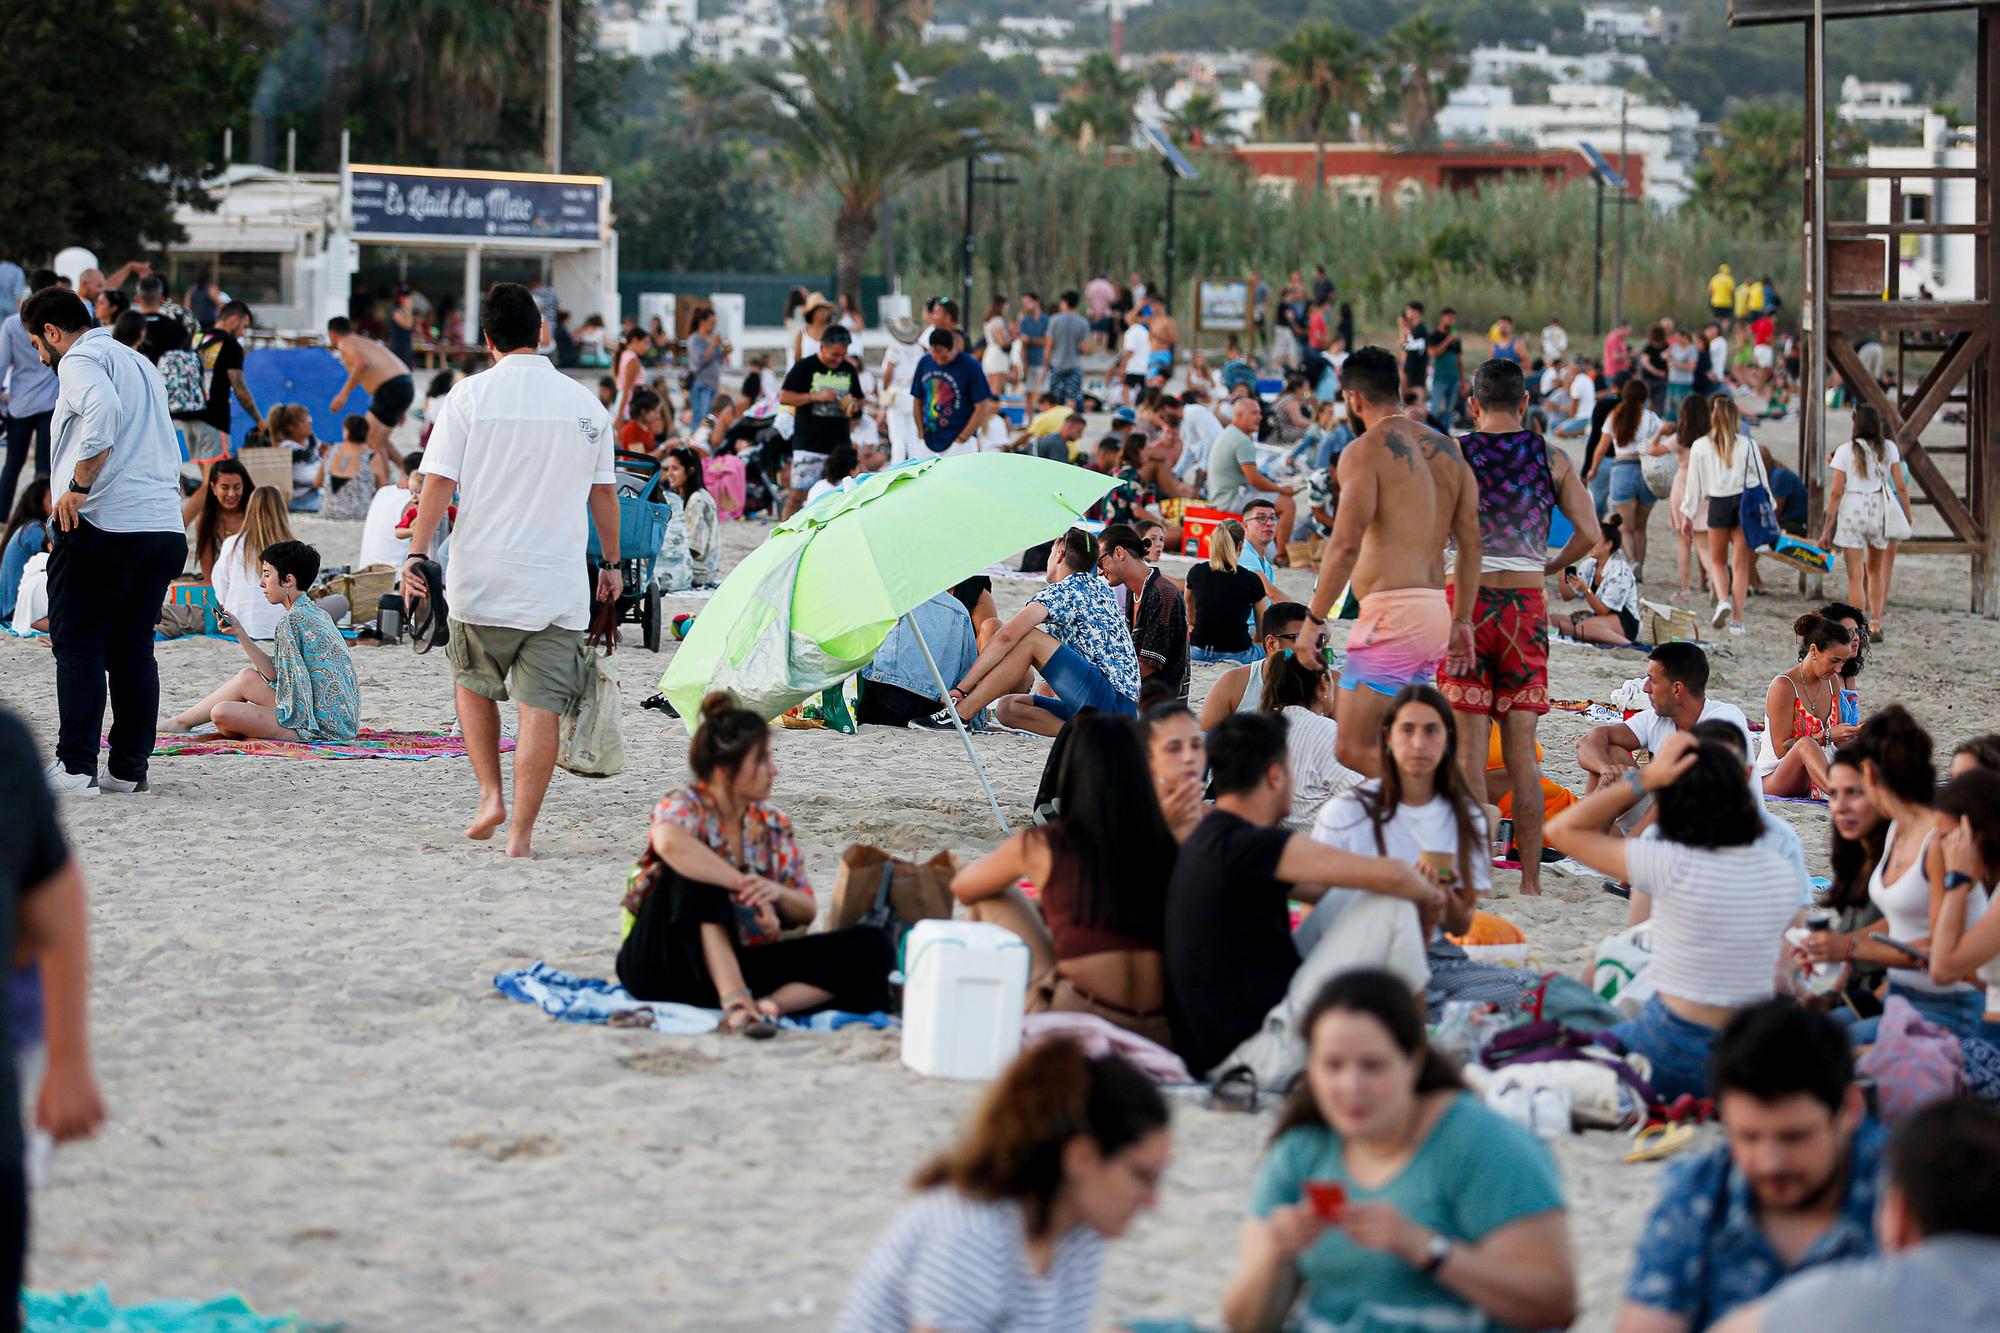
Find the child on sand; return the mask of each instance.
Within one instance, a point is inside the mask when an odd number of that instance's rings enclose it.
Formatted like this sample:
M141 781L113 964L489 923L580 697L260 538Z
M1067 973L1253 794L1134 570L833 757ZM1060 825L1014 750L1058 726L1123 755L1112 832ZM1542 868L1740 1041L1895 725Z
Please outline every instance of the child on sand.
M358 732L358 683L346 646L328 613L303 594L318 573L320 561L315 549L298 541L282 541L264 549L260 558L260 583L268 601L286 608L276 627L271 655L256 646L242 626L224 619L252 664L203 701L160 725L162 733L186 733L202 722L212 722L224 737L309 741L351 741Z

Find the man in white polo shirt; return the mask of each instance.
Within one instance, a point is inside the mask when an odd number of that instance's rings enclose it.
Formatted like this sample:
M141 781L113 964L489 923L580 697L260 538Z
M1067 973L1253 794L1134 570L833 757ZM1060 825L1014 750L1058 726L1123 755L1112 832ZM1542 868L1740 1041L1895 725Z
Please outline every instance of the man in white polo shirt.
M501 282L481 302L480 323L494 367L453 387L433 428L420 469L433 480L423 488L403 580L405 598L427 591L410 563L426 555L436 533L457 488L458 518L452 537L448 653L453 669L457 714L479 786L479 808L465 834L476 841L489 838L508 817L500 776L498 702L513 698L520 707L508 856L529 857L534 822L553 773L560 720L586 686L590 663L584 638L592 610L586 523L594 524L603 554L594 576L596 598L608 601L622 591L613 444L608 413L596 396L537 352L543 317L528 287Z
M1747 719L1740 707L1706 696L1710 670L1706 653L1693 642L1675 641L1656 646L1649 656L1644 689L1651 707L1625 720L1592 728L1576 745L1577 761L1586 774L1586 794L1618 781L1636 766L1635 753L1642 750L1654 753L1676 732L1689 731L1701 722L1718 721L1734 727L1740 735L1744 754L1755 753ZM1634 836L1650 822L1652 803L1650 798L1640 800L1616 820L1619 829Z

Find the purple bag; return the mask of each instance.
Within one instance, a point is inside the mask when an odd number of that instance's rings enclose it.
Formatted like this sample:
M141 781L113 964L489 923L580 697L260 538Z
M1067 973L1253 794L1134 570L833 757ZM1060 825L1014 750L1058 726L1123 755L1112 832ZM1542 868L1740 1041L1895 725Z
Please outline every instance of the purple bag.
M1658 1093L1622 1058L1623 1048L1609 1032L1587 1033L1576 1031L1554 1020L1542 1020L1523 1024L1497 1034L1479 1054L1479 1062L1489 1070L1523 1064L1559 1061L1581 1061L1603 1065L1634 1091L1646 1107L1659 1103Z
M1958 1093L1963 1081L1962 1049L1957 1036L1925 1019L1903 996L1891 995L1886 1003L1873 1047L1857 1061L1857 1072L1875 1080L1879 1113L1884 1120L1893 1121L1931 1103Z

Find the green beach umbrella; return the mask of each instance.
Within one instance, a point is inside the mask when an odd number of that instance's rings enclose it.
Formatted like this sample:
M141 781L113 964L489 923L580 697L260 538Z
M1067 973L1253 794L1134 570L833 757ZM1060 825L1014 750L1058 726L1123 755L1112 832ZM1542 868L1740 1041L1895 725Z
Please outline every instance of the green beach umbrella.
M1115 477L1021 453L985 453L911 461L842 485L773 529L767 541L733 570L695 621L661 678L661 690L691 727L706 692L728 688L745 707L772 719L864 667L900 618L939 593L1007 556L1059 535L1116 484Z

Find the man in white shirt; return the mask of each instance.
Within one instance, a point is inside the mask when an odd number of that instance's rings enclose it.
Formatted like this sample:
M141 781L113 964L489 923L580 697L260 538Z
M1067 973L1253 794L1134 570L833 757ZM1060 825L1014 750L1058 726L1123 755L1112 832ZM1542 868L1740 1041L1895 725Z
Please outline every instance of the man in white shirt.
M1540 337L1541 354L1545 362L1551 363L1566 358L1569 345L1568 335L1559 317L1552 316L1548 324L1541 330Z
M917 457L921 439L912 411L912 384L917 366L926 354L920 343L918 327L910 319L899 317L888 321L889 342L880 365L880 402L886 416L891 461L898 463Z
M560 720L586 688L591 664L584 637L590 618L586 523L594 525L602 553L595 572L596 598L607 602L622 592L613 446L608 412L595 396L536 352L543 318L528 287L501 282L481 302L480 323L494 367L453 387L433 428L421 469L430 480L422 489L402 580L406 599L428 592L412 561L425 557L458 489L447 650L453 669L457 714L479 786L480 804L466 835L484 841L508 818L499 769L499 701L513 697L520 708L508 856L529 857L534 823L554 769Z
M1582 435L1588 430L1596 401L1596 387L1588 370L1579 364L1571 371L1565 387L1568 403L1566 410L1569 415L1564 418L1555 418L1551 433L1559 436L1570 435Z
M1719 324L1711 322L1705 329L1707 354L1711 376L1718 386L1729 384L1729 344Z
M159 687L152 632L168 585L188 556L178 482L180 452L160 372L139 353L112 338L73 291L47 286L24 301L19 317L42 361L57 373L57 395L50 420L52 549L47 568L50 636L55 655L59 733L48 785L63 794L132 793L145 790L148 760L155 744ZM98 761L107 694L112 715L105 775L99 779Z
M1224 430L1223 424L1213 409L1207 405L1205 392L1189 387L1182 392L1183 411L1180 433L1182 448L1181 456L1175 467L1176 476L1199 493L1203 490L1210 448Z
M1577 744L1578 765L1586 772L1586 794L1617 781L1636 767L1635 753L1642 750L1655 753L1677 731L1690 731L1698 722L1723 721L1740 731L1745 754L1755 752L1746 715L1734 705L1705 696L1710 671L1706 655L1697 644L1677 640L1656 646L1650 655L1643 688L1651 706L1623 721L1594 727ZM1628 835L1638 832L1649 820L1652 802L1643 800L1617 822Z
M1123 375L1119 399L1120 405L1135 405L1144 386L1152 349L1152 340L1146 317L1142 313L1145 308L1140 306L1127 314L1128 323L1123 335L1117 369Z

